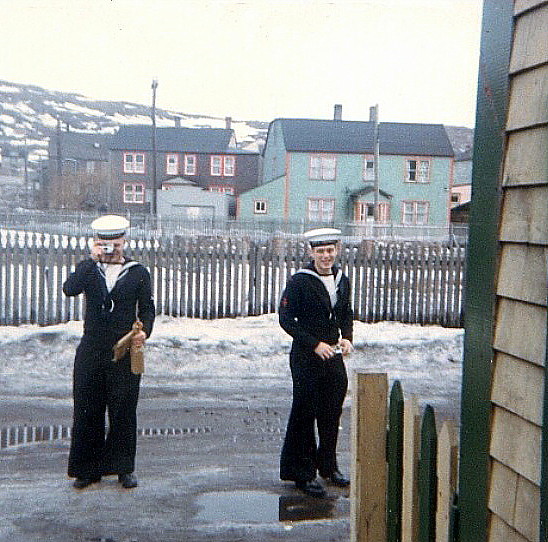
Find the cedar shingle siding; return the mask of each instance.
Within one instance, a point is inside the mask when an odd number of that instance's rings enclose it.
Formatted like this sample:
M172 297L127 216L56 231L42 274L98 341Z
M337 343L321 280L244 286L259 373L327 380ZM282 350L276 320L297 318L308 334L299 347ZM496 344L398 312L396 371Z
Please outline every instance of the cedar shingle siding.
M512 53L510 64L510 93L508 117L506 128L507 140L503 171L499 269L496 292L493 369L491 441L490 445L491 467L489 497L490 525L488 542L506 542L510 541L539 542L540 480L543 400L545 371L547 306L548 206L548 87L545 83L548 78L548 42L545 37L548 24L548 4L538 1L527 2L526 11L520 9L521 2L515 2L515 22Z

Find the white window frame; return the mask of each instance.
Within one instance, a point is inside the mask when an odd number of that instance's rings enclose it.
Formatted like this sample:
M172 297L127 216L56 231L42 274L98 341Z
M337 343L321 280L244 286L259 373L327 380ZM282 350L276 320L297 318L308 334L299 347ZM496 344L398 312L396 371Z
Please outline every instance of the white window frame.
M179 172L179 158L177 154L167 154L166 157L166 174L169 175L177 175Z
M211 176L226 176L231 177L235 175L235 156L212 155L210 158L210 172Z
M236 166L235 156L229 155L228 156L224 156L223 163L223 175L226 176L234 176L235 174L235 164Z
M334 220L335 206L335 198L308 198L307 215L309 221L314 222L331 222Z
M184 174L187 175L196 175L197 169L197 158L195 154L185 154L184 157Z
M126 182L123 185L123 203L132 204L141 204L145 203L145 187L144 183ZM128 192L128 188L130 189Z
M363 181L375 181L374 159L374 155L365 155L363 165ZM369 168L368 164L371 164Z
M144 153L140 152L123 152L123 173L134 173L145 174L145 157ZM138 161L138 157L141 157L141 161ZM131 156L131 160L127 159Z
M384 202L378 204L378 222L381 223L389 223L390 221L390 203Z
M265 200L254 200L254 214L267 214L267 201Z
M210 185L208 189L210 192L214 192L219 193L230 195L235 195L235 189L233 186L227 185Z
M430 203L427 201L402 201L402 224L407 225L427 225L429 220L429 211ZM425 212L420 212L421 207Z
M214 155L210 156L210 175L213 176L222 176L223 162L223 157L219 155Z
M405 181L411 183L430 183L431 163L431 158L419 157L407 157L405 160ZM414 167L412 167L412 163L414 163Z
M355 222L358 223L363 224L374 221L374 215L366 214L366 208L368 210L374 206L374 203L368 202L359 202L356 204L355 215ZM378 223L388 223L390 214L390 204L385 202L378 204Z
M337 155L315 154L311 154L309 161L309 179L314 180L321 180L334 181L336 180L337 166Z

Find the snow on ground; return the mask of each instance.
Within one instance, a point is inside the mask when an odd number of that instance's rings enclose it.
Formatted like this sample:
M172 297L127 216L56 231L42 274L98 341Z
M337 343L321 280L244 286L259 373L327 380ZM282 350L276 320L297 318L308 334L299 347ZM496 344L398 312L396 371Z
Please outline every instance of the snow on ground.
M146 369L143 385L151 389L196 386L233 390L251 389L260 394L261 390L285 389L290 396L291 381L288 362L291 339L280 327L275 314L230 319L206 320L157 316L153 333L147 342ZM460 390L463 330L385 322L370 324L355 322L354 352L346 360L350 379L355 370L387 373L390 380L400 379L406 395L417 395L421 403L427 402L453 414L457 413ZM0 348L3 353L0 368L0 387L5 395L41 395L68 398L71 392L71 380L74 352L82 333L82 322L71 322L64 324L42 327L30 325L0 327Z

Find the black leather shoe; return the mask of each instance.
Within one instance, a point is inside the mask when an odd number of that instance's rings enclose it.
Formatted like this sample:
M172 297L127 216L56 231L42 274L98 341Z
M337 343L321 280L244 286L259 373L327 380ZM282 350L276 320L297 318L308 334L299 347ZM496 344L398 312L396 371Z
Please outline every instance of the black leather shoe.
M295 484L297 488L307 495L320 498L325 497L326 493L325 489L315 480L309 481L296 481Z
M127 489L134 488L138 486L138 481L135 475L131 474L132 473L128 473L126 474L122 474L118 475L118 481L122 486L123 487Z
M73 487L77 489L83 489L94 483L98 483L101 479L100 477L96 477L94 478L76 478L76 479L73 484Z
M344 488L350 486L350 480L344 477L340 471L337 470L326 476L322 476L328 483L334 486Z

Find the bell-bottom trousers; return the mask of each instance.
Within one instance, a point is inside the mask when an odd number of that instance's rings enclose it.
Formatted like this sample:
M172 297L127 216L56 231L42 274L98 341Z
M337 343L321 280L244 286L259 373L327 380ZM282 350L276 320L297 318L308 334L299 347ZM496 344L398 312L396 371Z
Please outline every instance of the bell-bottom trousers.
M89 344L81 343L76 352L73 377L73 391L74 415L68 466L68 476L80 478L97 478L103 475L132 473L135 467L137 420L136 411L139 392L140 376L131 373L129 354L117 362L112 361L112 350L101 350ZM108 429L107 431L105 415L108 414Z
M309 481L316 477L317 471L322 476L328 476L337 469L336 450L339 424L344 400L348 385L347 375L342 355L338 354L325 362L314 353L308 354L292 350L290 357L290 364L293 383L293 400L280 460L280 476L282 480ZM318 441L316 441L315 424L317 425Z

